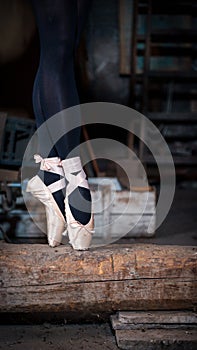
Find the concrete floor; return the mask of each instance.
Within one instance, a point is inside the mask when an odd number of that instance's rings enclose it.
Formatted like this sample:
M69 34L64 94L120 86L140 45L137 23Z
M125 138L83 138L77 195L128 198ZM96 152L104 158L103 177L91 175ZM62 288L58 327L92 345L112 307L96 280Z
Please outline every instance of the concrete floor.
M97 325L93 324L73 325L52 325L44 323L43 325L21 326L0 326L0 349L5 350L61 350L113 350L118 349L114 335L113 335L109 324L103 324Z

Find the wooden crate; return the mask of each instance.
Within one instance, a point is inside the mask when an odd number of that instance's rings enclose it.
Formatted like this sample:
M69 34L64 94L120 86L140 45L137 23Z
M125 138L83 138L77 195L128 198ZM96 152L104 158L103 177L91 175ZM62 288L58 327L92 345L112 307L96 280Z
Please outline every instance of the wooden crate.
M133 189L132 191L124 190L115 190L113 179L108 179L108 184L99 184L99 186L92 185L90 178L90 183L95 221L95 227L94 242L96 245L113 241L125 236L130 237L148 237L153 235L155 231L156 214L155 213L155 188L145 189ZM1 220L6 226L6 222L8 222L8 229L13 236L13 229L14 231L14 236L21 238L30 238L43 237L43 231L46 231L46 227L45 208L39 201L31 196L31 194L27 194L25 198L31 213L31 217L29 214L25 206L23 197L18 197L16 203L16 207L11 211L5 217L1 208L0 209ZM141 212L143 207L145 202L147 202L143 213ZM150 221L152 218L152 226L149 228ZM37 226L32 219L36 220ZM100 179L96 178L98 184Z
M107 238L120 238L126 235L128 237L150 237L154 235L156 222L156 193L155 188L134 188L130 190L121 190L117 191L109 185L103 185L96 190L92 189L93 210L95 214L96 237L101 238L105 230ZM97 198L101 198L98 202Z

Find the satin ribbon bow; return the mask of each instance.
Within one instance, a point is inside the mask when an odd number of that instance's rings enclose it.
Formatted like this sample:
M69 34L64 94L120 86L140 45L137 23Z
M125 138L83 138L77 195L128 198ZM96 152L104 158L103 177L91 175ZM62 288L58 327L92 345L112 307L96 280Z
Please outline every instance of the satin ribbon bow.
M60 158L56 157L52 158L42 158L40 155L36 154L34 156L35 163L41 163L40 169L43 170L51 170L52 167L57 166L61 166L61 162Z

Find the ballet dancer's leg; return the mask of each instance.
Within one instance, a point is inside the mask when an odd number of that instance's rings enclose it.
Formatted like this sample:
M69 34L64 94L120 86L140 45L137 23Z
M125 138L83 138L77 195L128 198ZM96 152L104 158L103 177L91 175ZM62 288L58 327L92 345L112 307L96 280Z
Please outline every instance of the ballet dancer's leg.
M78 15L77 28L77 32L75 44L75 48L77 48L79 44L81 36L82 33L86 23L91 6L92 2L92 0L78 0L77 5L78 3Z
M81 3L86 0L80 1L79 9L77 0L58 0L54 1L50 0L31 0L35 14L39 32L41 53L39 67L34 87L33 101L37 125L43 124L43 119L46 120L55 114L69 107L74 106L79 104L79 100L76 85L74 71L74 51L80 36L84 21L82 17L87 14L87 8L82 7ZM73 215L75 219L85 225L90 219L91 203L91 198L89 188L77 187L73 193L69 196L69 204ZM63 126L59 125L60 128L64 127L65 131L65 135L58 141L52 149L49 155L42 153L43 157L53 157L58 155L61 159L65 159L72 150L74 148L80 144L80 128L76 128L71 132L66 133L66 126L69 120L62 120ZM62 213L64 212L64 197L62 191L58 191L53 195ZM58 175L44 172L44 182L47 185L56 181ZM86 207L85 211L75 209L79 207L79 202L82 197L86 199ZM53 130L48 130L45 137L51 137L53 140ZM76 119L81 117L76 112ZM40 146L42 149L42 140L40 140Z

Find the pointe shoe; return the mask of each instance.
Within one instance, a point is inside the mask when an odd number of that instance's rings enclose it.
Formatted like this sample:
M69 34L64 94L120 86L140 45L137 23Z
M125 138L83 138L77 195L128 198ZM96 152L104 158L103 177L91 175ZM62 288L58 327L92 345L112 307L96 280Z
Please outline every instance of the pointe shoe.
M48 186L45 185L38 175L33 177L33 178L29 180L26 188L26 192L31 192L34 197L44 204L46 212L47 226L47 235L49 246L54 247L60 245L62 240L62 236L66 235L67 229L67 225L65 219L60 210L52 194L53 193L65 187L65 180L64 178L57 181ZM36 163L41 162L40 170L48 171L64 176L62 169L60 165L60 159L57 157L52 158L48 158L42 159L39 155L35 155L34 158Z
M75 158L66 159L61 162L62 166L64 170L65 177L68 183L66 190L65 205L65 212L67 224L67 229L69 240L69 242L75 250L88 250L90 246L92 240L92 236L94 232L94 218L92 213L91 217L88 223L85 225L82 224L75 219L74 218L71 212L68 199L69 195L79 186L89 189L89 188L85 173L82 167L81 161L79 157L73 157ZM74 175L75 172L80 172L76 175Z

